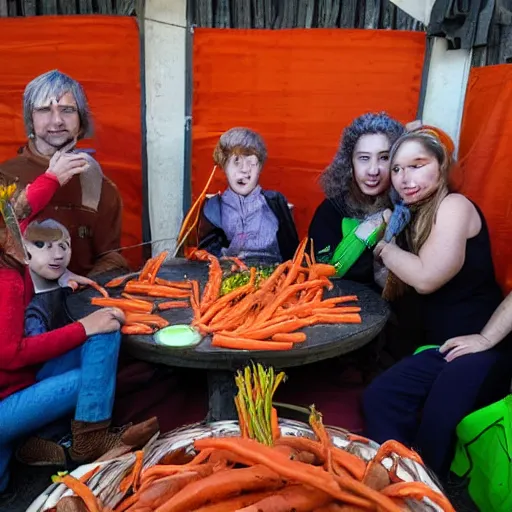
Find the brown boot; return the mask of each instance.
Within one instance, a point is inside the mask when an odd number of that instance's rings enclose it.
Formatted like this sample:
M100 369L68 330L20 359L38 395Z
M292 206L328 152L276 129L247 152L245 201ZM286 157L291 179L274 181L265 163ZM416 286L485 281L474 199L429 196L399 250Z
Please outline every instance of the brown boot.
M77 421L72 421L72 444L69 454L72 460L82 463L93 461L115 448L122 448L126 447L126 451L130 451L130 449L141 447L148 442L151 438L159 429L157 418L155 417L144 422L131 426L125 427L118 432L113 432L109 431L110 421L92 423Z
M35 466L66 466L66 456L64 448L55 442L38 437L30 437L16 452L16 458L24 464Z

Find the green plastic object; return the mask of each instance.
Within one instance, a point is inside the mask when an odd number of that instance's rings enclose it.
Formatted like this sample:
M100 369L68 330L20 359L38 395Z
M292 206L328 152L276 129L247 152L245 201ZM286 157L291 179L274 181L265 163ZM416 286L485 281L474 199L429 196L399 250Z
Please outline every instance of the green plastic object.
M503 399L493 404L468 415L459 424L456 431L457 439L455 456L451 466L451 471L461 478L467 481L469 495L481 512L512 512L512 394Z
M186 324L179 324L166 327L158 331L155 335L155 341L160 345L176 348L187 348L195 346L202 340L202 336L198 331Z
M413 354L414 355L416 355L424 351L434 349L438 349L441 347L438 345L424 345L426 346L422 346L417 349L416 350Z
M359 258L366 249L370 249L374 247L382 237L385 228L385 224L382 220L381 214L370 217L363 221L351 218L342 218L342 240L335 249L330 262L335 268L337 277L343 277Z

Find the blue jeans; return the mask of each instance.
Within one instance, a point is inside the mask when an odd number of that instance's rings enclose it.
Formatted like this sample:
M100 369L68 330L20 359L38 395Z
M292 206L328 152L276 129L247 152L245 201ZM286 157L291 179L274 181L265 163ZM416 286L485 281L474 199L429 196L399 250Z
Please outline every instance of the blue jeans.
M462 356L448 363L438 349L429 349L402 360L374 379L363 395L363 405L367 436L379 443L392 439L417 449L427 465L442 479L446 476L452 459L457 425L469 413L507 395L510 384L511 374L509 353L494 349Z
M37 382L33 385L17 392L0 401L0 493L5 490L9 477L8 468L10 459L16 440L32 433L46 425L73 413L76 420L87 422L97 422L107 420L111 418L114 399L118 356L121 339L120 332L92 336L81 346L59 357L47 362L37 374Z

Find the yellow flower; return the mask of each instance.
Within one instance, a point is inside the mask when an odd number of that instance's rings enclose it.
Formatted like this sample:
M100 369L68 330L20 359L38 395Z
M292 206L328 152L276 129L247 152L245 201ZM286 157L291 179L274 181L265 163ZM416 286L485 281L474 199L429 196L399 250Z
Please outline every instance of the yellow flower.
M15 192L17 188L16 184L12 182L12 184L7 186L5 185L0 185L0 201L7 201L11 199Z

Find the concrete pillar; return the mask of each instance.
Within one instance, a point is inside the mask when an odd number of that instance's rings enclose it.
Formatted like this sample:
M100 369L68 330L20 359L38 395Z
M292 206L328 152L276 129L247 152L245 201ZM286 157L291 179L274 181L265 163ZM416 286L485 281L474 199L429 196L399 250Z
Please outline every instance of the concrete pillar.
M447 132L452 138L456 146L457 153L466 92L470 69L472 51L463 49L459 50L447 50L447 39L435 37L433 41L428 73L426 90L424 102L422 119L424 123L437 126Z
M432 37L431 42L431 52L424 73L423 79L426 83L424 100L421 118L424 123L435 125L447 132L458 146L466 90L471 64L471 50L448 50L446 38ZM435 0L390 0L397 6L426 25L428 25Z
M154 243L152 247L153 255L165 249L174 252L183 212L185 124L186 62L186 0L145 0L144 19L144 36L146 104L146 126L149 212L152 240L169 239L164 241Z

